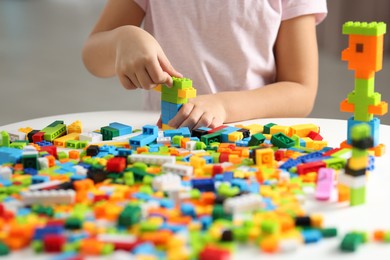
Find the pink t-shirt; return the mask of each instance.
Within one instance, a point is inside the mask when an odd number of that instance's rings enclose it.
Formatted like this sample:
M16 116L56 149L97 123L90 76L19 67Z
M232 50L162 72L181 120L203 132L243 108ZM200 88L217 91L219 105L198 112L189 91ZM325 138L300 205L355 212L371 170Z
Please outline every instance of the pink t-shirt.
M315 14L317 24L325 18L327 11L326 0L182 0L133 0L145 11L144 28L154 36L160 44L173 66L186 77L191 78L198 95L228 91L248 90L258 88L275 81L275 59L273 51L279 28L282 21L306 14ZM153 91L146 91L145 109L160 110L160 93Z

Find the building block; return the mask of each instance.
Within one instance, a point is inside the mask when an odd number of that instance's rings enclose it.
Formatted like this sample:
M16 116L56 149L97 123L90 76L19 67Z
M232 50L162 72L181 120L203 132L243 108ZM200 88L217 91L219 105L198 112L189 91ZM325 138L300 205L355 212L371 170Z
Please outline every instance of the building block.
M66 134L66 126L63 121L58 120L54 122L41 130L41 132L44 132L44 139L47 141L52 141L57 138Z
M330 199L334 184L334 180L335 174L334 170L329 168L320 168L318 172L317 179L317 184L316 188L315 197L318 200L328 200Z

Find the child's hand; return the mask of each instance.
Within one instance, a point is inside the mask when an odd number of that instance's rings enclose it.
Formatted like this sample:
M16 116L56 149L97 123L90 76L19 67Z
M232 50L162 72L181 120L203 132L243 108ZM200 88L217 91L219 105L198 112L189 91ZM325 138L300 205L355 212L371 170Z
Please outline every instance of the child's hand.
M135 26L130 26L122 33L121 33L117 42L116 51L115 71L122 85L127 89L134 89L139 88L148 90L155 87L159 84L163 84L172 85L172 76L179 77L183 76L173 68L157 41L147 32Z
M222 102L216 95L204 95L191 99L190 99L188 103L184 104L178 112L176 116L168 123L169 126L177 128L182 127L188 127L191 129L196 129L200 127L207 127L214 128L219 126L223 124L226 118L226 111Z

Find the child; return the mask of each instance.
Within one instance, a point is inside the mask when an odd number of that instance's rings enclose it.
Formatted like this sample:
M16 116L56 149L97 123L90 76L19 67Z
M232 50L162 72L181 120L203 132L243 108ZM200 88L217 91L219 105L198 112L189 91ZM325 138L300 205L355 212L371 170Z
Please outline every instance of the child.
M172 76L179 77L185 76L192 79L198 95L183 106L177 114L168 124L172 127L182 127L197 128L203 126L214 128L224 123L267 117L299 117L308 115L312 109L316 96L318 80L318 59L316 35L316 25L326 17L326 0L141 0L109 0L100 18L88 39L83 50L83 58L85 65L92 74L101 77L110 77L116 75L127 90L139 88L149 90L162 83L172 84ZM147 90L145 103L148 109L160 109L159 92ZM142 21L144 30L140 28Z

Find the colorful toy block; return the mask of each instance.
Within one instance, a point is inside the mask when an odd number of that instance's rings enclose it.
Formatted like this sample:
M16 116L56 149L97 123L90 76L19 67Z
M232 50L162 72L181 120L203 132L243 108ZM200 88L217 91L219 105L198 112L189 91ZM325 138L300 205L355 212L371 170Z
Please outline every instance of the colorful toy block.
M180 109L183 104L187 103L189 98L193 98L196 97L196 89L192 87L192 81L187 78L179 78L173 77L173 84L171 88L166 85L160 85L154 89L161 92L161 111L162 129L165 130L172 129L168 125L169 121L175 116Z
M379 120L373 115L383 115L387 113L388 107L387 103L381 100L381 95L375 91L375 72L382 70L383 50L383 37L386 32L386 24L382 22L373 22L369 23L363 22L346 22L343 26L343 34L349 35L349 42L348 47L342 53L342 60L348 61L348 68L355 71L355 89L350 93L346 99L341 102L340 109L345 112L353 112L354 114L348 121L348 133L347 144L351 145L350 130L353 126L362 122L368 122L371 126L372 135L374 138L374 144L377 156L382 155L383 145L379 144Z

